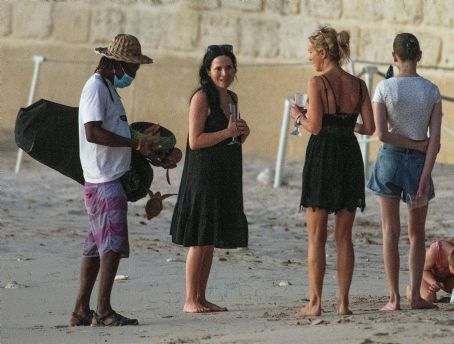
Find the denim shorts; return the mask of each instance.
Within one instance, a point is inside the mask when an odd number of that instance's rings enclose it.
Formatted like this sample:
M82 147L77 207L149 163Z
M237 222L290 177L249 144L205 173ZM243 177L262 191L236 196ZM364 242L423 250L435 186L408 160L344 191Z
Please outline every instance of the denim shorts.
M379 196L400 199L406 202L408 195L414 196L417 192L425 160L425 154L416 150L400 148L387 144L383 144L379 150L371 176L368 182L367 187ZM432 178L430 178L428 198L431 199L435 196Z

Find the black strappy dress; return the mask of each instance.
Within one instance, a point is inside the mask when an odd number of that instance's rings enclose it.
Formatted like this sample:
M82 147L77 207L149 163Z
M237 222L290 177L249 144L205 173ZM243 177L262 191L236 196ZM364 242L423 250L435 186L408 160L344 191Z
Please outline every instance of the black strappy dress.
M361 151L358 142L354 133L354 129L363 99L362 89L360 79L359 100L356 113L342 113L339 108L334 91L329 81L325 76L321 76L325 89L326 99L329 113L328 93L326 83L328 84L333 94L336 110L335 114L323 113L322 128L318 135L311 135L307 148L303 176L302 196L300 206L325 209L329 213L336 213L344 208L353 213L358 207L363 211L365 207L365 185L364 168Z
M248 247L248 224L243 208L242 169L242 152L241 145L228 145L230 138L211 147L193 150L187 145L183 170L177 201L174 211L171 226L172 242L184 246L200 246L213 245L219 248L225 248ZM214 132L225 129L228 125L228 119L221 108L210 105L211 113L206 119L204 132ZM232 91L230 95L236 105L237 101L236 95Z

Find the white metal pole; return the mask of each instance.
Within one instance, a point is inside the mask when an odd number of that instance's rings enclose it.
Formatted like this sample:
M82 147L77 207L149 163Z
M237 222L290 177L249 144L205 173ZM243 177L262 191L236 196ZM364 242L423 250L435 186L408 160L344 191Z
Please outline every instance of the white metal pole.
M277 158L276 162L275 175L273 187L276 188L280 187L282 182L282 174L285 161L285 157L287 142L288 131L290 108L290 102L287 98L284 103L284 109L281 128Z
M364 164L364 168L365 176L366 180L369 176L369 141L367 137L367 135L361 135L361 148ZM375 66L368 66L364 68L364 69L366 80L366 84L370 94L372 93L373 83L373 76L378 72L378 68Z
M33 101L37 83L38 78L41 64L45 61L45 57L44 56L34 55L33 58L35 64L34 66L34 70L29 95L28 102L27 106L31 105ZM15 169L15 173L18 174L20 169L21 164L23 157L23 150L19 148L16 161Z
M350 60L349 63L350 68L350 72L352 75L356 75L355 70L355 65L353 60Z

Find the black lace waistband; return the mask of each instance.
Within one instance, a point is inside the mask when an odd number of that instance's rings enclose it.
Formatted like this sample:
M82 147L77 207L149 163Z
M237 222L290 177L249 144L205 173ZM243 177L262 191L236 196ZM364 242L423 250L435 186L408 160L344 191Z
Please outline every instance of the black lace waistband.
M327 134L340 135L342 136L347 135L351 135L355 132L354 131L352 127L331 126L330 126L325 126L324 128L323 126L320 132L322 134Z

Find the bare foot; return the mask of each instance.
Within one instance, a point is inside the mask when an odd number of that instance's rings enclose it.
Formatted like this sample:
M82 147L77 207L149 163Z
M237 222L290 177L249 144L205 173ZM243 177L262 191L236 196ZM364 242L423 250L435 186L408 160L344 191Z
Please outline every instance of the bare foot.
M411 293L411 289L410 285L407 285L406 288L406 295L408 301L409 299L409 302L412 298Z
M438 309L438 306L421 298L420 299L412 301L409 300L411 308L414 309Z
M352 315L353 313L348 307L349 302L348 298L338 298L338 303L337 301L338 307L338 315L342 315L340 316L347 315Z
M395 311L400 310L400 303L398 302L393 302L389 301L386 305L381 308L381 311Z
M201 304L197 302L186 302L183 308L183 312L190 313L203 313L210 312L210 309Z
M209 309L209 312L224 312L229 310L225 307L222 307L212 303L205 300L206 301L200 303L205 307Z
M338 314L339 315L343 316L344 315L352 315L353 313L350 309L343 307L339 307Z
M418 299L413 300L411 292L411 287L408 285L406 288L406 295L412 309L433 309L437 308L438 310L438 306L429 301L426 300L421 297L417 298Z
M321 308L317 306L313 306L307 305L298 311L297 311L295 315L296 318L300 318L308 316L320 316L321 314Z
M421 298L431 303L438 302L437 297L435 292L431 292L428 290L426 290L421 292ZM411 289L409 285L406 288L406 296L409 301L412 299ZM449 299L448 297L448 301L449 303Z

